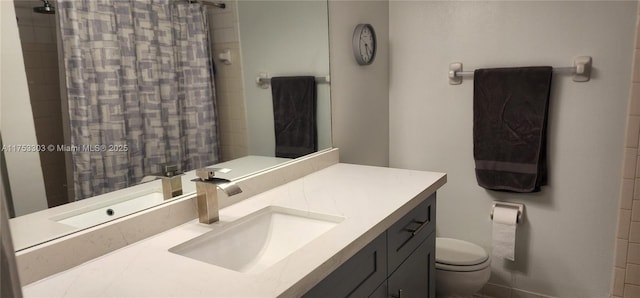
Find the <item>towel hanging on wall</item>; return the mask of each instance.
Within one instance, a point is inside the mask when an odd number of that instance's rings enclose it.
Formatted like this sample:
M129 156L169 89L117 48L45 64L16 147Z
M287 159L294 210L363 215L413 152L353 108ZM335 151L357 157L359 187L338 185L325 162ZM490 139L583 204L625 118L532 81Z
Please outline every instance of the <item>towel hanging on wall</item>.
M311 76L302 76L298 77L274 77L271 79L274 119L274 125L276 144L275 153L276 157L291 158L295 158L309 154L317 151L317 124L316 120L317 100L316 84L315 77Z
M540 192L540 186L547 185L547 172L546 153L548 108L552 71L552 67L535 67L479 69L474 72L474 98L473 111L474 115L473 128L475 170L479 186L492 190L522 192Z

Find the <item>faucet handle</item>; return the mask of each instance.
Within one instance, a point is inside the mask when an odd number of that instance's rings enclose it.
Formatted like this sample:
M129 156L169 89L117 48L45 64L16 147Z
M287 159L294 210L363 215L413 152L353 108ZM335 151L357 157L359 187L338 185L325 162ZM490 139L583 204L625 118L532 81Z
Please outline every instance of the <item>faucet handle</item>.
M169 163L164 163L166 164L161 164L161 173L165 176L169 177L174 176L177 171L178 171L178 167L177 164Z
M214 179L215 178L215 174L216 172L223 173L227 173L231 171L230 169L224 168L199 168L201 169L196 169L196 176L202 181L209 181Z
M172 177L185 174L182 172L178 171L178 165L174 163L163 163L165 164L160 164L161 169L161 173L154 175L161 178L166 177Z

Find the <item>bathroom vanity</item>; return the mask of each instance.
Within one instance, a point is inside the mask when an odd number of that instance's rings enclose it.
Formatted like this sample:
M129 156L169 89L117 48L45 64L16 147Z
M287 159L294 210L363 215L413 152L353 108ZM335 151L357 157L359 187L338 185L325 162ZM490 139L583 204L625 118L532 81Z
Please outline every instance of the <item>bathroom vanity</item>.
M307 298L316 297L394 297L435 297L434 273L435 269L435 211L436 195L433 194L379 236L303 296Z
M23 289L25 297L297 297L322 297L352 294L377 297L398 296L434 296L433 276L435 231L435 191L446 183L446 174L439 173L343 164L338 163L221 209L219 222L208 225L198 223L196 219L143 240L129 245L70 269L27 285ZM281 235L282 229L288 229L286 238ZM254 241L242 242L251 236ZM103 235L110 238L118 235Z

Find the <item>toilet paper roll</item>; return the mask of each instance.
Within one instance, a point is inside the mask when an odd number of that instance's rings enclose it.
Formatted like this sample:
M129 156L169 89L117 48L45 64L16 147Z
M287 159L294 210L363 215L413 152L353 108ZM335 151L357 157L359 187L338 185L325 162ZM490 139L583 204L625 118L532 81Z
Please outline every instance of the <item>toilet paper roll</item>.
M495 207L493 213L493 240L492 244L493 248L493 255L513 261L515 261L515 250L516 230L518 210L513 208L503 207Z

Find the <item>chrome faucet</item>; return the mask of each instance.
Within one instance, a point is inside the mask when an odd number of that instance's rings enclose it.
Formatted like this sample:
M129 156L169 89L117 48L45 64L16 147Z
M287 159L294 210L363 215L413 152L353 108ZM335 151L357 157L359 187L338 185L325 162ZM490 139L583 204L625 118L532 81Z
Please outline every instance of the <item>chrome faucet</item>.
M181 175L184 174L178 171L178 166L175 164L166 163L161 165L162 173L154 175L161 179L162 185L163 197L165 201L172 198L183 194L182 181Z
M214 177L216 172L227 173L229 169L211 168L196 169L196 175L198 178L193 180L196 184L197 202L197 206L200 223L210 224L219 220L219 206L218 202L217 189L221 189L228 196L232 196L240 193L243 191L235 183L228 180Z

